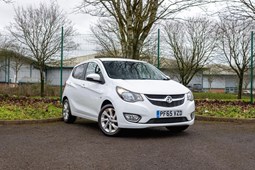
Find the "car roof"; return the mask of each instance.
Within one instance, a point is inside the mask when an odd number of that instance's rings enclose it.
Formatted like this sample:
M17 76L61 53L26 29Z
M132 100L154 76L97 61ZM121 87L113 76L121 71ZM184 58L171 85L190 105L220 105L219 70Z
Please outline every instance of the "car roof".
M100 62L105 61L122 61L137 62L141 62L145 63L145 61L131 59L123 58L92 58L94 59L90 59L82 62L76 65L75 66L75 67L82 64L94 61L102 61Z
M99 60L104 61L126 61L139 62L143 62L143 61L131 59L123 58L98 58Z

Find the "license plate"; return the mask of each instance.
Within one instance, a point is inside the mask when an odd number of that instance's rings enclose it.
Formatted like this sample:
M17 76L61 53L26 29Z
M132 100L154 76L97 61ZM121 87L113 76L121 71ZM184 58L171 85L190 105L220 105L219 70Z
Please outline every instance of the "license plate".
M174 117L178 117L182 116L182 110L158 110L156 114L157 118L161 118Z

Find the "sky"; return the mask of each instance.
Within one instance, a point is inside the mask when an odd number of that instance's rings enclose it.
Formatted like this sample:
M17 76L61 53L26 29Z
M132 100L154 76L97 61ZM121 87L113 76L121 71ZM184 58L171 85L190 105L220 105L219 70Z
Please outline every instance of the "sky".
M96 17L93 17L87 14L78 13L74 13L74 8L78 6L82 1L83 0L11 0L14 2L10 4L5 3L1 0L0 1L0 30L1 32L5 31L5 27L11 22L13 22L14 14L15 16L14 8L20 6L26 7L31 5L33 6L37 6L40 2L44 2L51 3L52 1L56 1L64 12L66 12L68 18L72 21L77 32L83 34L90 34L90 26L94 23L96 23L97 19ZM181 13L181 17L182 16L198 15L204 11L197 8L195 9L191 9L187 11ZM215 5L211 4L210 7L212 9L218 8L220 6L216 7Z
M90 30L90 25L93 25L97 20L97 18L86 14L76 13L73 12L75 7L81 3L81 0L74 0L76 1L68 0L54 0L55 1L57 1L61 9L65 12L66 12L67 16L72 22L76 31L79 33L83 34L87 34L91 33ZM45 2L49 3L53 1L53 0L18 0L13 0L13 3L9 4L4 3L0 0L0 31L3 32L5 31L5 27L9 25L13 20L15 13L14 8L20 6L26 7L32 5L32 6L36 6L41 2Z
M15 7L21 6L25 8L32 5L32 6L36 7L42 2L50 3L54 1L55 2L56 1L59 5L61 10L67 14L67 18L72 21L74 28L78 34L83 34L76 37L75 41L80 44L79 49L67 55L73 56L77 56L83 54L90 54L95 53L95 49L97 49L93 43L88 40L92 34L90 30L90 26L97 22L98 17L93 17L87 14L78 13L74 13L74 9L83 1L81 0L11 0L14 2L12 3L7 4L0 0L0 33L4 35L8 34L8 33L5 28L7 26L12 22L14 22L15 10L14 12ZM203 10L202 10L198 8L192 8L192 9L185 11L184 11L180 13L180 17L199 15L203 14ZM210 5L210 9L213 10L219 8L212 4Z

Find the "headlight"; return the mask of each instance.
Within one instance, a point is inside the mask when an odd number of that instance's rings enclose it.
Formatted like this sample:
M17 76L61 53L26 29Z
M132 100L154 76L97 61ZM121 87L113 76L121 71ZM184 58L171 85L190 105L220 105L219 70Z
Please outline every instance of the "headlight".
M195 100L194 99L193 95L191 91L190 90L187 94L187 99L191 101Z
M118 94L124 101L131 102L143 101L143 100L142 96L138 93L135 93L120 87L116 87L116 90Z

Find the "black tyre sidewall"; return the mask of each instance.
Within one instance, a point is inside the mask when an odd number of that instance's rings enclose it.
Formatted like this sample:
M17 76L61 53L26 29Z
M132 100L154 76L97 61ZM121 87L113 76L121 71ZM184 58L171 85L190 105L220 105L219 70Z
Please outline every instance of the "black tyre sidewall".
M62 113L63 119L65 123L72 123L76 120L76 116L73 116L71 113L70 105L68 99L65 99L63 102L63 107L64 109L64 105L67 101L69 113L68 114L68 119L64 119L63 110L62 108Z

